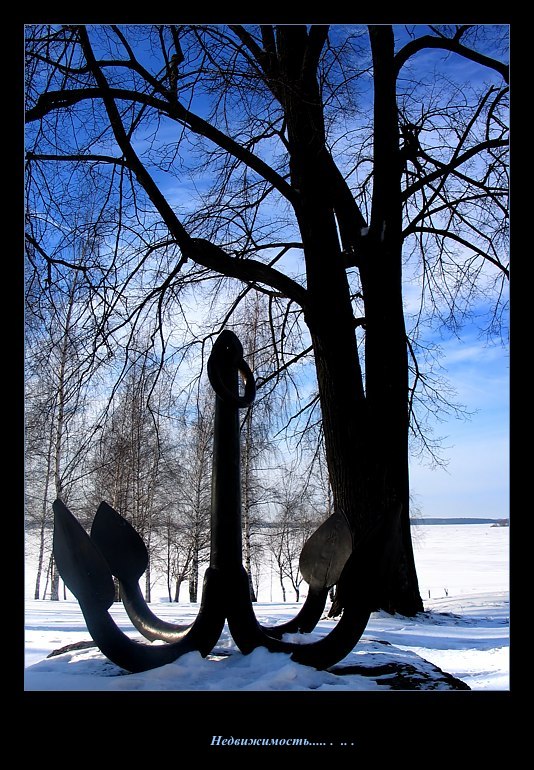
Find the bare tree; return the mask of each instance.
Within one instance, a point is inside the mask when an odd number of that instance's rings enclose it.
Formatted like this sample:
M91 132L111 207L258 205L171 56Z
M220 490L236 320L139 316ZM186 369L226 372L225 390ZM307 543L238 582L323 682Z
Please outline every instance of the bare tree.
M136 362L132 365L108 410L108 419L104 422L94 464L93 481L93 498L95 507L100 500L104 499L132 524L143 540L149 553L149 559L144 581L146 601L150 601L152 580L151 570L152 539L161 511L162 459L169 448L161 418L163 392L161 388L154 389L154 366L145 352L141 353Z
M247 354L247 361L253 372L258 385L256 402L247 410L241 427L242 469L242 506L243 562L249 578L251 600L256 602L256 592L253 582L253 572L259 573L260 566L259 562L263 548L260 533L272 495L271 485L269 481L269 464L274 462L276 454L272 439L273 425L278 423L275 413L281 402L275 390L265 382L271 372L272 361L270 354L271 328L267 298L258 293L243 299L235 315L236 328Z
M287 580L295 593L295 602L299 601L303 577L299 569L299 558L306 541L326 518L324 513L319 513L314 505L313 492L309 485L299 476L297 466L282 469L283 482L277 490L274 515L267 530L268 547L275 561L283 597L283 601L287 601L285 581Z
M96 348L132 324L151 324L152 340L171 361L169 322L184 335L175 347L183 362L227 322L243 296L250 291L265 293L271 305L273 384L313 360L316 385L294 409L307 424L312 408L319 406L334 505L349 517L355 542L359 542L373 522L402 506L401 525L389 534L396 551L374 597L381 607L409 614L422 610L410 534L408 453L410 429L425 442L419 408L442 409L447 403L421 367L425 323L460 324L473 310L475 298L484 304L489 334L505 319L507 267L507 28L500 26L447 25L406 27L299 25L270 26L30 26L27 31L27 137L29 242L38 245L51 275L61 267L60 247L73 232L72 213L80 203L70 190L89 190L101 203L98 221L109 230L108 248L85 278L93 288L93 309L99 319ZM421 289L420 314L406 318L402 289L415 277ZM359 589L346 572L339 602L351 602ZM210 297L201 320L191 311L198 296ZM417 66L423 51L436 65L429 76ZM450 63L469 62L468 79Z
M181 520L179 515L180 505L179 500L174 500L172 504L167 505L155 532L152 555L153 571L164 576L169 602L179 602L182 584L187 581L191 570L193 550L193 541L188 535L187 528ZM175 493L176 491L176 483L181 479L178 474L175 478Z
M50 599L59 600L59 574L56 570L51 549L52 517L51 503L57 496L67 500L86 475L85 465L95 428L91 427L90 402L90 381L98 366L91 356L91 338L81 322L84 312L86 296L77 273L69 272L51 295L53 302L46 305L36 293L31 281L26 286L27 309L26 362L25 374L26 386L25 442L26 448L26 505L29 536L36 531L38 535L37 569L34 594L35 599L41 598L42 571L47 567L47 580L50 584ZM87 259L84 252L79 258L81 264Z
M187 573L189 584L189 598L192 603L198 600L200 566L206 559L210 541L211 483L211 469L213 442L213 397L204 381L184 430L180 446L181 451L180 460L182 469L181 488L178 493L177 529L184 568L187 564Z

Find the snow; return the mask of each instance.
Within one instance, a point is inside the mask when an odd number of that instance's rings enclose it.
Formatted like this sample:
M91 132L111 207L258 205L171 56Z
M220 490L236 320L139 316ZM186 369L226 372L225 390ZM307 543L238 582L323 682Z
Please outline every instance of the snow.
M129 674L105 658L96 647L74 650L48 658L50 653L72 643L90 641L84 618L74 597L60 602L25 600L25 656L24 691L185 691L264 692L268 691L335 692L383 692L390 687L391 679L341 671L354 665L363 666L397 662L426 671L430 689L450 689L436 674L435 666L467 684L472 691L509 691L509 528L482 524L423 525L414 527L414 550L425 612L413 618L379 612L373 613L362 639L345 659L326 672L295 663L286 653L271 653L259 647L247 656L241 653L225 627L217 645L205 659L196 652L188 653L171 664L138 674ZM255 602L254 609L259 623L271 625L296 616L301 604L277 601ZM153 612L163 619L179 623L193 622L199 605L189 603L171 604L161 596L150 604ZM114 604L110 612L118 626L132 638L141 640L121 604ZM287 636L303 642L315 640L328 633L336 624L337 620L323 618L312 634ZM272 582L260 590L259 599L272 592Z

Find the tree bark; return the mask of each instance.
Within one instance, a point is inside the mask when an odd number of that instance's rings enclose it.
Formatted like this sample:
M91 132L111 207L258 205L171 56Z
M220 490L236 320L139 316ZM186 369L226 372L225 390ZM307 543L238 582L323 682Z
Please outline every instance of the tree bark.
M189 574L189 598L190 602L196 602L198 598L198 579L199 565L198 550L195 548L193 555L192 561Z
M254 589L252 578L252 561L251 554L252 550L251 535L251 523L250 518L252 475L251 462L252 440L251 415L250 411L247 415L243 429L244 435L244 439L242 449L243 462L242 463L242 524L243 546L243 558L244 566L248 576L250 597L253 602L257 600ZM252 368L254 371L254 363L252 359Z
M348 515L356 544L379 516L389 516L398 503L402 504L401 528L393 536L396 565L376 595L381 608L411 615L422 609L411 545L409 517L408 454L408 365L402 301L401 268L401 213L399 158L392 29L385 26L370 29L375 71L375 151L374 198L369 233L361 244L361 273L365 307L366 350L365 355L365 392L359 359L350 291L334 214L339 188L331 173L332 164L326 146L321 100L316 75L305 68L306 50L305 29L281 28L278 33L279 57L286 89L282 98L287 118L292 186L299 191L299 200L295 208L303 242L307 275L307 301L306 318L312 338L322 413L327 460L336 508ZM345 596L357 592L362 586L351 586Z
M174 597L173 601L176 603L179 603L179 598L181 586L184 581L185 577L181 576L177 578L176 577L175 586L175 590Z
M395 533L398 562L390 574L382 604L384 609L396 610L409 615L422 610L414 561L410 529L408 446L409 417L407 340L404 320L402 284L402 229L401 168L396 91L396 76L393 32L390 26L370 26L370 34L374 73L374 177L371 219L368 237L369 244L361 272L365 308L366 330L365 364L366 376L366 396L372 446L376 491L387 507L402 506L399 531Z

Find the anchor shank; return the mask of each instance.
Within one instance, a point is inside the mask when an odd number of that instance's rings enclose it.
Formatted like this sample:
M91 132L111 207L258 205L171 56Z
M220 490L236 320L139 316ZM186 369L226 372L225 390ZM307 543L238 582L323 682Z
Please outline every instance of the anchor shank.
M238 407L217 395L215 406L212 482L211 544L210 563L212 567L225 570L241 566L242 543L241 520L240 442ZM237 369L229 363L226 382L237 394L238 390Z

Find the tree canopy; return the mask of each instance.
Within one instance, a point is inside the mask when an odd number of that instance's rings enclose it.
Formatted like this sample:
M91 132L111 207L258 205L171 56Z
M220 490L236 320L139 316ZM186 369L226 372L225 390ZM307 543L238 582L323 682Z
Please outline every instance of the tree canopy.
M503 25L106 25L30 25L26 31L27 284L33 313L68 290L67 274L76 271L86 292L85 323L92 326L94 364L123 353L127 362L139 329L184 385L193 362L222 327L237 324L237 308L250 291L265 296L263 346L269 349L270 368L258 377L259 394L281 386L291 407L287 425L300 431L316 423L323 433L335 505L349 511L356 535L375 508L390 509L398 498L408 516L407 444L409 431L432 456L436 452L425 423L443 408L454 408L432 370L431 330L441 327L458 334L467 320L491 337L506 327L508 263L508 28ZM76 246L87 243L82 259Z

